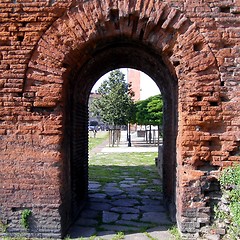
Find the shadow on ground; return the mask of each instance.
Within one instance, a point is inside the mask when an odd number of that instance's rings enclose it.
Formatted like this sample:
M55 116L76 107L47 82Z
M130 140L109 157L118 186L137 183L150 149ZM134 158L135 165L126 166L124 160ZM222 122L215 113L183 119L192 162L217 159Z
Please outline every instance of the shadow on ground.
M172 239L168 230L173 224L170 220L163 204L163 196L161 190L162 185L159 177L156 171L155 165L126 166L106 165L92 165L90 168L89 197L88 203L75 223L72 227L69 233L71 238L84 238L88 239L94 236L98 239L135 239L141 240L148 239ZM120 238L121 235L125 237Z

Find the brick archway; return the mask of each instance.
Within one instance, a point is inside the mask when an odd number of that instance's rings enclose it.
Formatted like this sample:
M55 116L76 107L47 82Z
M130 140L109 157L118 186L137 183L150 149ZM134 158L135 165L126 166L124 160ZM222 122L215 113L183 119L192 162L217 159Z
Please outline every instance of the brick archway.
M18 209L32 207L36 222L35 236L57 236L64 234L73 217L72 211L84 201L87 181L87 100L92 86L102 74L117 67L132 67L144 71L154 79L164 95L166 116L164 131L169 138L165 138L164 162L165 166L165 196L174 206L176 202L177 222L182 232L195 233L210 221L211 193L215 191L213 186L216 182L216 171L223 165L221 161L229 156L230 149L234 150L239 141L229 140L231 146L221 154L220 150L224 139L219 137L227 129L223 120L221 83L217 60L207 42L195 24L176 8L160 1L89 1L69 4L69 9L44 32L34 49L27 70L21 97L24 104L24 116L19 118L19 132L26 124L27 118L31 118L34 123L22 141L26 141L29 153L19 157L32 161L31 167L26 166L26 171L30 172L35 185L30 189L24 190L26 186L20 186L24 197L19 200L19 207L10 206L12 213L5 214L9 219L13 219ZM47 226L41 223L50 213L51 224ZM75 178L73 169L82 173L82 178ZM15 190L12 198L18 198L19 194ZM19 146L23 143L19 139Z
M59 18L41 38L29 64L25 88L25 92L34 95L33 111L38 112L47 109L56 109L62 104L66 104L63 109L64 146L65 168L61 174L66 177L62 189L63 196L71 193L71 199L62 198L62 224L63 228L67 226L74 214L86 197L87 191L87 115L88 111L87 106L88 95L95 81L106 71L119 67L133 67L148 73L156 82L161 89L166 103L165 110L165 118L164 161L164 192L166 198L174 210L177 203L177 220L182 231L188 231L182 220L188 211L200 204L202 208L207 207L205 202L199 199L205 196L200 189L192 188L192 181L187 180L188 170L193 171L195 183L205 174L198 170L198 163L208 162L210 150L200 153L193 150L198 137L188 140L190 134L198 135L196 128L198 124L202 125L201 120L195 121L201 108L197 88L209 88L207 95L211 98L218 99L219 74L214 55L203 37L199 32L194 24L179 11L161 2L139 5L132 2L120 4L117 0L111 4L100 4L94 0L71 7L63 17ZM175 189L177 185L177 198L175 203ZM69 179L68 172L69 166L72 172ZM193 223L193 228L198 229L197 223ZM177 179L176 176L176 153L177 157ZM190 223L197 213L189 218ZM68 115L67 109L73 109ZM189 200L193 198L200 200L196 201ZM212 121L210 115L208 122ZM177 152L176 149L176 137L177 139ZM91 18L87 15L91 12ZM205 118L203 123L207 125ZM189 192L189 187L193 189ZM192 159L190 163L188 159Z

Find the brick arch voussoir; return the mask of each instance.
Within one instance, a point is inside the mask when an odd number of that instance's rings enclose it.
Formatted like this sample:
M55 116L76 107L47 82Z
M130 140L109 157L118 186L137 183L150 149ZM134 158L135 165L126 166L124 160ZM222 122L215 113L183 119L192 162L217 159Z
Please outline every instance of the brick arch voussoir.
M193 23L181 12L177 9L171 7L165 3L158 1L151 0L147 1L110 1L99 1L93 0L82 3L78 3L74 5L67 11L65 15L55 21L42 37L35 50L29 63L28 67L25 91L32 92L38 103L40 100L38 92L52 85L56 85L59 89L63 83L63 74L70 72L77 68L86 54L84 51L89 42L96 42L100 39L107 38L126 38L130 40L138 41L151 46L160 53L167 65L178 78L180 87L184 80L192 81L192 85L198 87L203 85L202 76L205 76L205 80L214 75L215 77L211 84L215 85L218 77L218 70L214 55L204 38ZM54 97L56 105L61 99L61 94ZM43 106L45 98L41 96ZM34 82L38 81L38 87Z

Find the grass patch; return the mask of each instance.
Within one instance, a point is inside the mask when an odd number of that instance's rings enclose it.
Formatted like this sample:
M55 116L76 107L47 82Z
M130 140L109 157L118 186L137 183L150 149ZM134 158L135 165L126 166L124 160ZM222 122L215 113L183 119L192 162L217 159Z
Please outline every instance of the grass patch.
M172 239L177 240L181 240L182 239L179 231L176 225L172 226L169 230L169 231L173 237Z
M90 130L89 135L89 151L90 151L97 146L101 144L106 140L108 139L108 135L109 133L105 131L101 132L103 131L97 132L95 139L93 136L93 134Z
M151 240L158 240L158 239L151 236L148 232L144 232L145 235Z
M148 184L150 181L151 187L157 186L156 187L159 192L160 190L159 186L155 184L152 184L154 179L159 178L155 164L154 160L157 153L135 153L137 152L131 153L100 153L95 155L91 157L89 164L89 176L92 181L96 181L102 183L111 183L115 182L118 183L126 179L126 177L129 178L133 177L137 180L147 180Z
M111 239L113 240L117 240L124 239L124 233L123 232L119 232Z

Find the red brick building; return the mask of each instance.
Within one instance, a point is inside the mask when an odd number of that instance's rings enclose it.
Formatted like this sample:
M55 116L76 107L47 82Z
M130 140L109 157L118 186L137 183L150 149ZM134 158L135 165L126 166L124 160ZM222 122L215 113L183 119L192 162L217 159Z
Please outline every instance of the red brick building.
M134 101L136 101L140 100L140 92L141 88L140 83L140 76L141 72L137 70L131 69L127 69L127 79L130 84L131 82L132 90L133 90L135 94L134 97Z
M128 82L131 82L132 86L132 90L135 92L134 101L143 100L151 96L153 96L159 94L160 94L160 89L150 77L144 73L138 70L133 69L129 68L131 69L127 69L127 78Z

